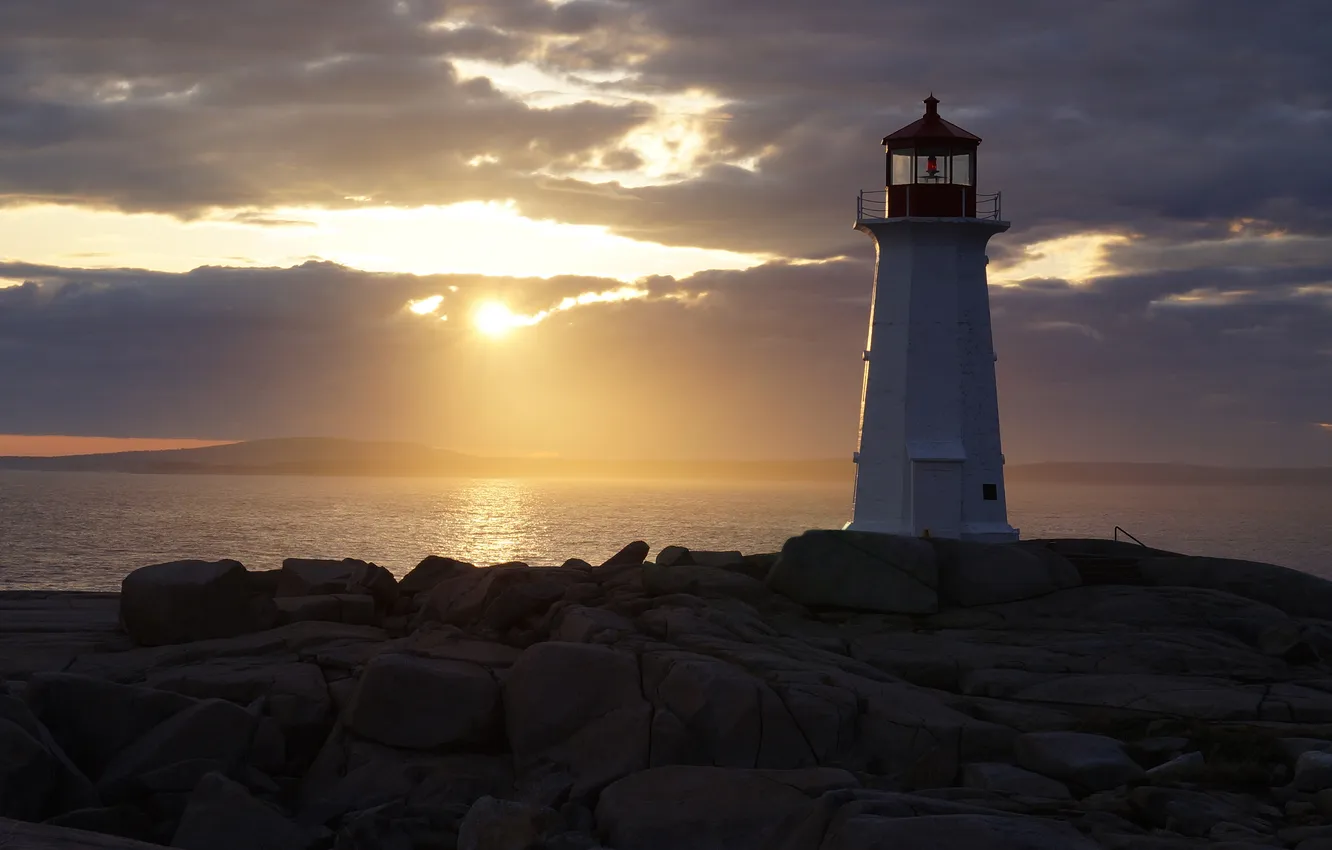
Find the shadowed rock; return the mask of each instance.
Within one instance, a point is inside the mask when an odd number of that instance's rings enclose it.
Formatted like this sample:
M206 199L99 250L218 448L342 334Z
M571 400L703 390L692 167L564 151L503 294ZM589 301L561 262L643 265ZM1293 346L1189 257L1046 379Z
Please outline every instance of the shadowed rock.
M970 541L934 539L932 543L936 551L939 577L938 591L941 605L979 606L1032 598L1081 584L1081 578L1076 568L1063 556L1043 548L1027 548L1009 544L992 544Z
M650 550L649 544L643 541L632 541L600 565L606 567L643 564Z
M516 770L521 773L548 768L567 774L574 798L582 796L621 777L647 767L652 708L643 697L638 663L633 655L601 646L548 642L529 647L510 670L503 687L506 724Z
M186 850L232 850L243 847L249 850L305 850L314 836L265 803L253 798L243 786L218 773L212 773L203 777L193 792L172 840L172 846Z
M25 823L0 818L0 847L11 848L15 850L165 850L164 845L147 843L131 839L53 825Z
M149 646L180 643L210 638L230 637L270 626L274 620L271 602L266 597L252 593L245 568L235 560L211 562L186 560L143 567L132 572L122 582L120 613L123 627L138 644Z
M499 686L489 671L479 665L463 661L429 659L400 654L382 654L368 665L346 714L348 728L360 735L387 745L413 749L460 748L467 745L478 746L488 743L498 725Z
M171 717L142 736L119 753L98 779L99 788L110 787L159 768L190 759L216 759L228 768L240 764L247 753L256 718L240 706L222 699L202 700Z
M381 614L391 609L399 596L399 590L396 580L388 570L375 564L353 559L334 560L289 558L284 560L276 592L277 597L303 597L344 594L372 596L375 607Z
M126 747L168 719L197 704L197 700L153 688L118 684L87 676L63 673L42 673L33 676L27 697L30 706L73 762L90 778L97 779L111 760Z
M399 592L405 595L412 595L430 590L442 581L476 569L473 564L446 557L432 555L425 558L398 583Z
M1018 764L1037 773L1095 791L1118 787L1143 775L1143 770L1127 755L1121 742L1105 736L1073 732L1026 733L1017 739L1015 754Z
M1312 617L1284 594L1318 595L1332 585L1311 577L1263 588L1264 566L1228 567L1205 581L1178 569L1166 584L1150 563L1165 556L1129 547L970 544L816 531L790 541L779 558L665 549L654 564L536 568L510 563L486 569L428 558L417 595L399 594L389 630L313 620L239 636L133 649L110 633L114 596L0 594L0 636L37 644L48 633L102 635L0 666L23 673L0 689L1 802L26 806L25 816L199 846L305 846L383 850L432 847L592 850L599 840L620 850L759 846L776 850L852 850L893 846L1013 850L1101 846L1121 850L1192 846L1243 847L1324 842L1332 806L1332 664L1332 621ZM287 577L316 596L277 596L293 610L326 606L354 584L361 607L381 617L370 591L379 572L340 561L293 564ZM1119 582L1079 586L1065 559L1124 562ZM272 575L244 574L249 599L277 592Z
M809 531L787 541L767 580L770 588L803 605L892 613L920 614L938 611L938 574L935 551L928 540L851 531Z
M596 811L597 821L609 844L619 850L673 850L686 847L692 850L756 850L776 846L789 830L803 821L815 807L812 800L804 792L781 781L781 771L727 770L715 767L677 765L649 769L617 781L601 792Z

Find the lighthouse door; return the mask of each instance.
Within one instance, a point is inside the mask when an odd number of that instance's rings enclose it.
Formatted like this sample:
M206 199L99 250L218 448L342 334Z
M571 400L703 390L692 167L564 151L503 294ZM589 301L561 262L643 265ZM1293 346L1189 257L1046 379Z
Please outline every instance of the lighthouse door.
M961 480L962 464L956 461L912 461L912 519L915 535L956 539L960 536L961 514Z

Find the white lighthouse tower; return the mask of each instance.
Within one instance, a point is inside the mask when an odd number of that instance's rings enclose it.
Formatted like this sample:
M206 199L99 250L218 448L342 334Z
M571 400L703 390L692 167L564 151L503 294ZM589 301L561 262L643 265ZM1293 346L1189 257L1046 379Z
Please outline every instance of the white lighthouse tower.
M1000 194L976 194L978 137L941 118L931 94L923 117L883 139L887 155L886 190L860 193L855 227L875 240L877 256L863 392L853 518L847 529L998 542L1018 538L1007 519L985 256L987 240L1010 227L1000 216Z

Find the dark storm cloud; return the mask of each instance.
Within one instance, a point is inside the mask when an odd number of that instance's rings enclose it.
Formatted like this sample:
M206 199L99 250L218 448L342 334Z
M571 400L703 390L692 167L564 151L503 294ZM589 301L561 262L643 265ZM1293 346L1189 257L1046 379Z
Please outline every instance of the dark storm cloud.
M863 261L841 261L643 280L652 299L575 308L497 342L478 337L467 320L476 300L501 295L515 310L536 312L569 295L618 288L619 281L591 278L522 279L371 274L320 262L289 269L201 269L184 275L0 265L0 276L31 282L0 291L0 398L0 431L241 438L285 434L321 434L415 440L496 451L553 450L569 455L760 457L844 455L854 444L871 267ZM1332 325L1325 320L1332 298L1332 267L1288 271L1277 284L1255 291L1242 271L1209 270L1101 278L1080 285L1054 280L992 291L1007 454L1012 459L1123 459L1270 464L1332 463L1332 438L1316 423L1332 421ZM408 300L441 294L447 322L406 312Z
M986 137L981 173L985 188L1006 190L1010 214L1031 237L1094 227L1133 232L1249 217L1301 232L1328 233L1332 164L1323 156L1332 122L1332 64L1325 59L1332 19L1318 3L1284 0L1262 4L1135 0L1072 7L1044 0L1000 4L947 0L913 6L860 0L812 4L799 0L687 0L439 2L308 0L166 3L161 0L10 0L0 13L0 194L190 214L209 205L346 204L349 197L404 204L515 197L529 215L605 225L639 239L803 256L829 256L857 243L845 226L855 193L881 179L877 137L914 118L925 90L941 94L947 114ZM624 160L616 141L649 114L642 106L583 105L551 110L525 108L481 81L458 83L449 60L533 61L555 72L633 70L643 99L698 87L729 102L710 123L712 168L673 185L587 192L537 174L576 168L597 148ZM500 157L497 165L468 169L466 161L484 153ZM720 164L761 156L757 173Z
M542 167L578 155L642 122L642 109L581 103L554 109L532 109L500 94L485 80L459 81L450 58L514 61L531 49L536 34L509 36L492 28L431 29L426 25L451 4L375 2L176 4L137 0L114 4L20 0L0 6L0 84L0 201L50 200L190 215L210 206L347 205L351 197L404 205L510 197ZM485 153L501 155L503 165L471 169L465 162ZM536 18L556 33L560 21L548 14ZM491 18L517 3L483 7Z

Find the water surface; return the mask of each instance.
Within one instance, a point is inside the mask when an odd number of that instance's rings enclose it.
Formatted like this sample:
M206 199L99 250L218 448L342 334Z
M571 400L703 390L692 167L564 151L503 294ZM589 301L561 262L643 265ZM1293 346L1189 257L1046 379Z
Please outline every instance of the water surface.
M352 557L375 561L401 575L427 554L444 554L482 564L519 560L535 564L557 564L572 556L598 563L631 539L645 539L656 549L669 545L775 552L786 538L809 528L841 527L849 511L850 483L560 480L112 474L0 471L0 588L117 589L125 572L146 564L181 558L236 558L254 570L279 566L283 557ZM1192 553L1265 560L1332 577L1332 488L1059 485L1019 483L1009 486L1010 519L1027 536L1109 536L1119 524L1150 545Z

